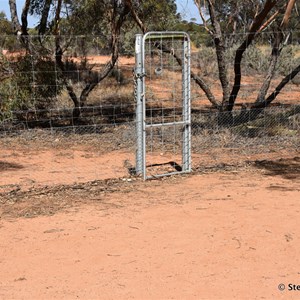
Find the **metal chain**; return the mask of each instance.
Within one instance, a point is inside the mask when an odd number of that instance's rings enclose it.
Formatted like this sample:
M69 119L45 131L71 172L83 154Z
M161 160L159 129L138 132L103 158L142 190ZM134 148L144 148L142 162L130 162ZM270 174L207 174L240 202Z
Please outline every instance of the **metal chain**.
M146 73L145 72L141 73L136 73L136 71L134 68L132 71L133 76L134 92L134 99L137 100L137 91L138 79L143 79L141 78L146 77Z
M132 70L133 77L134 91L134 98L136 102L137 100L137 77L135 71L135 69Z

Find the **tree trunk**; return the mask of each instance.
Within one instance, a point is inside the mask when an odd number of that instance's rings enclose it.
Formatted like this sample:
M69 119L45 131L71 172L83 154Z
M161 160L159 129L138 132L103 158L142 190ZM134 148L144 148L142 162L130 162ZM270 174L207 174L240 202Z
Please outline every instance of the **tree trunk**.
M293 71L282 79L282 80L271 94L264 100L266 101L255 103L255 104L250 107L252 108L264 108L268 106L272 101L274 101L283 88L300 72L300 65L298 65Z
M246 50L251 44L264 21L268 14L272 9L275 5L277 1L267 0L262 10L255 18L251 26L250 31L247 36L244 42L240 46L237 50L234 63L234 75L235 73L234 84L230 96L227 107L225 107L228 111L232 111L238 94L240 89L242 73L241 72L241 64L243 55Z
M59 26L59 18L62 0L59 0L57 5L55 21L54 33L56 36L56 60L57 64L62 71L64 79L64 84L66 87L69 95L74 104L73 116L73 120L76 124L80 117L80 109L85 106L88 97L90 93L101 81L107 77L115 65L118 58L119 50L119 39L122 26L127 16L131 9L126 5L118 18L117 17L117 11L118 9L115 4L112 14L112 20L111 29L112 35L111 48L112 48L110 61L106 65L100 74L96 78L95 76L91 78L89 83L83 89L79 98L76 95L73 88L69 83L65 75L66 70L65 65L62 59L62 50L60 45Z
M16 0L9 0L9 4L10 8L11 18L13 26L15 33L16 33L21 30L21 25L18 18L16 3Z
M111 54L111 58L102 71L98 76L93 78L85 87L81 93L80 98L80 106L85 106L87 98L90 93L102 80L106 78L114 67L118 59L119 51L119 40L122 26L126 18L130 11L130 6L126 5L116 22L116 14L117 8L115 7L113 12L111 28L112 34L111 47L112 49Z
M221 110L222 106L222 104L218 101L216 99L212 93L212 92L208 85L201 77L196 75L195 73L191 71L191 77L199 86L203 91L205 94L208 100L209 100L215 109Z
M30 4L30 0L26 0L25 3L25 4L22 11L21 20L22 24L21 27L22 35L23 35L27 36L28 34L28 19L27 21L28 15Z
M46 31L47 26L47 22L49 14L50 8L52 1L53 0L45 0L45 3L42 12L41 20L39 26L39 35L44 35Z
M271 58L269 66L267 75L263 84L260 90L255 103L259 103L264 101L267 93L269 89L271 81L274 75L277 62L281 52L280 45L282 43L283 37L283 32L279 31L275 33L275 39L272 50Z
M213 28L213 35L217 58L219 75L219 79L221 83L223 95L222 106L224 107L222 108L227 107L229 99L229 95L230 89L229 91L228 69L228 63L227 65L225 54L226 56L226 47L221 28L220 24L217 20L214 7L214 4L209 0L208 3L209 12Z
M62 72L63 76L63 81L65 86L72 101L74 105L73 115L73 119L77 120L79 118L80 114L80 102L77 97L72 86L68 83L68 81L65 76L65 71L66 73L64 62L63 64L62 57L63 53L59 43L59 39L60 38L56 37L56 49L55 56L56 62L58 66Z

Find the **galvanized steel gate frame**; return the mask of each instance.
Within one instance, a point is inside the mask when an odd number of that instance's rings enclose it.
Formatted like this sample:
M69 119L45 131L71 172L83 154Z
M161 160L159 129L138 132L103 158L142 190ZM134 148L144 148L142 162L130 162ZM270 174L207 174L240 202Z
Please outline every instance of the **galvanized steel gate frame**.
M184 32L149 32L144 35L140 34L136 35L135 48L135 68L134 72L135 84L136 112L136 134L137 138L136 161L136 174L141 175L145 180L150 178L166 176L191 172L191 115L190 60L190 39L188 34ZM177 122L165 123L147 124L146 117L146 103L147 87L145 83L145 76L147 75L147 71L145 68L145 42L151 39L158 39L162 41L177 39L182 39L182 43L183 47L182 52L183 54L181 58L182 64L182 120ZM147 169L146 162L147 158L146 147L146 132L147 128L154 127L173 126L180 126L182 131L182 162L181 171L177 171L161 174L154 176L147 176Z

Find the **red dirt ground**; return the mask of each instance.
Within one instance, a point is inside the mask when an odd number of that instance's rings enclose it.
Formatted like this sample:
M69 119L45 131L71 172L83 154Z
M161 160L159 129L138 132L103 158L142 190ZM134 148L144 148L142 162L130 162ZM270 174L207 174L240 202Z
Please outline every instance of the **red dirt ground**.
M85 182L95 180L101 180L111 178L120 178L128 175L128 171L124 166L124 161L131 159L133 162L133 153L118 151L113 151L108 155L102 155L97 152L91 152L86 149L77 149L79 150L69 149L50 149L23 151L21 149L15 150L1 150L0 155L0 171L1 169L1 161L4 169L1 173L5 176L0 177L0 192L13 189L16 184L23 189L34 186L37 187L48 185L67 184L72 184L75 182Z
M18 147L2 147L0 154L0 299L300 299L300 290L289 290L289 285L300 285L300 236L299 232L300 166L299 152L289 150L252 155L218 149L218 153L213 152L193 155L195 172L191 175L144 182L128 175L128 166L134 163L133 151L92 151L86 147L66 148L25 148L20 143ZM282 283L286 288L283 292L277 288Z
M26 192L15 191L0 200L0 299L300 299L300 290L288 291L288 284L300 285L300 237L299 233L300 165L299 153L274 154L267 160L239 168L199 171L191 175L144 182L126 175L126 168L120 164L122 160L132 159L132 154L117 151L100 155L88 152L94 163L102 163L104 175L100 179L127 176L123 179L78 185L73 187L41 188ZM1 181L8 183L30 169L20 154L6 157L7 161L18 163L24 168L1 171ZM32 178L41 179L41 170L37 167L40 160L45 160L45 151L36 156L29 152ZM58 155L57 167L66 163L66 168L59 169L57 180L68 174L68 155ZM88 171L87 153L76 151L76 164L82 162ZM286 284L286 291L279 291L278 284ZM89 172L83 171L81 175L89 179ZM61 149L56 154L64 154Z

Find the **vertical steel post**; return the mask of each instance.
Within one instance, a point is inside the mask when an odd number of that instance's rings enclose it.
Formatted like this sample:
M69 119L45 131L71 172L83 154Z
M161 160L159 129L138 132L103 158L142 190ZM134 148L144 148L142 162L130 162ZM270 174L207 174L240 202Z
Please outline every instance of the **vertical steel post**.
M143 174L144 170L144 140L143 121L144 123L143 116L143 76L144 72L143 65L143 34L137 34L135 44L135 68L136 94L136 137L137 141L136 160L136 174L139 175Z
M184 172L191 172L191 116L190 93L190 44L187 37L184 37L183 46L183 55L182 59L183 63L182 70L182 77L183 109L183 119L184 123L182 139L182 167Z

